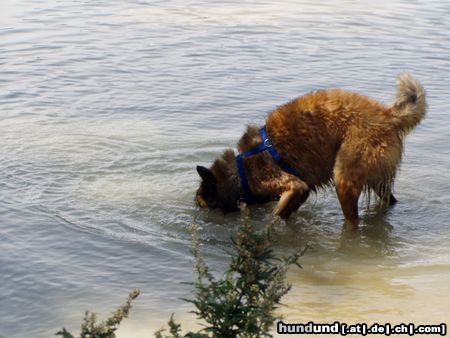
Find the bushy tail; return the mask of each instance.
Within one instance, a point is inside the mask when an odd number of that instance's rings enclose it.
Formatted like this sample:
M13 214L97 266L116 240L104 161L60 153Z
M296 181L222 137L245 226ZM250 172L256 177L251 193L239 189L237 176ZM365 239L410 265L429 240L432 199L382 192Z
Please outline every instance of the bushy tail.
M395 122L394 122L402 133L406 134L422 121L421 120L425 117L427 107L425 95L425 91L420 83L416 80L408 73L401 73L397 79L397 90L395 102L392 104L391 109L393 113Z

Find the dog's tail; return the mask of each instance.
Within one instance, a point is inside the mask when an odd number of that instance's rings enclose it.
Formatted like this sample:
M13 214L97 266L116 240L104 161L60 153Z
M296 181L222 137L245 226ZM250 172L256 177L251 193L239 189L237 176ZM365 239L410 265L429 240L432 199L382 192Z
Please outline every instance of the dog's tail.
M397 91L395 101L392 105L391 109L394 118L394 122L402 133L406 134L422 121L421 120L425 117L427 107L425 91L421 84L408 73L401 73L397 79Z

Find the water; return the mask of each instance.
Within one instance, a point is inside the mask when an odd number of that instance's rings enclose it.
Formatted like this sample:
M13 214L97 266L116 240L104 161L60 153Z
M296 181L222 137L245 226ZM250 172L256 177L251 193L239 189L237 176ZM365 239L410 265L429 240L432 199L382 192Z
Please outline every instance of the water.
M450 196L449 118L450 38L449 3L438 1L325 2L303 1L130 1L42 1L2 0L0 18L0 336L11 338L51 336L63 326L77 332L84 310L90 309L106 316L124 300L128 291L137 286L142 292L129 319L119 331L119 337L145 337L164 324L172 312L189 327L191 320L185 313L191 308L178 298L190 296L190 287L180 283L192 280L189 225L199 223L205 256L214 270L220 272L226 266L229 237L239 222L239 216L198 211L192 199L198 183L195 164L209 165L224 148L234 146L248 122L262 124L267 111L309 90L337 87L358 91L387 103L394 97L395 76L405 69L421 80L428 93L429 111L427 119L407 138L405 156L395 189L399 204L386 214L362 205L362 227L352 239L342 235L343 218L333 190L313 196L291 220L277 228L277 249L281 252L312 245L303 261L304 270L292 269L288 277L293 286L281 311L289 322L414 322L418 324L448 322L450 271ZM259 226L270 220L271 205L251 209L254 222Z

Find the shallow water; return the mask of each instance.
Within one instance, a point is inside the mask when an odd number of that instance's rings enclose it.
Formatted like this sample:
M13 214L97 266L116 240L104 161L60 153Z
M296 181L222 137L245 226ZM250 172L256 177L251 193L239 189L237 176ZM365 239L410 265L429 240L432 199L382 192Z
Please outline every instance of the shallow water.
M263 124L265 115L276 106L313 89L337 87L358 91L388 103L394 96L396 75L405 69L421 80L428 93L429 117L406 140L405 155L395 189L399 204L386 213L361 203L362 225L356 236L342 234L343 218L333 190L314 195L290 221L277 227L277 247L280 253L310 245L310 249L302 260L303 270L292 269L288 277L294 288L283 301L288 305L280 310L289 322L413 322L419 324L449 322L450 246L450 155L449 147L450 5L445 2L380 1L375 4L349 1L208 2L204 1L42 1L2 0L0 18L0 337L50 337L63 326L76 331L86 308L107 315L122 302L130 288L139 287L142 292L129 319L119 331L119 337L143 337L164 324L173 311L189 327L191 321L184 313L191 308L178 298L190 296L190 287L180 283L192 280L189 227L194 222L199 225L205 254L214 271L222 271L227 261L229 238L239 222L239 216L198 211L192 199L198 183L195 164L209 165L224 148L233 147L248 123ZM271 204L251 209L253 221L259 226L270 220Z

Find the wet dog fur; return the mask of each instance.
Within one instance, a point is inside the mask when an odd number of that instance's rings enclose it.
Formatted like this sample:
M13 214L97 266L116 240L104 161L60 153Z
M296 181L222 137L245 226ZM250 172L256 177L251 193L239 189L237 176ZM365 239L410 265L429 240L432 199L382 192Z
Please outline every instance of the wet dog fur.
M305 202L310 192L333 183L347 224L354 228L358 226L358 200L362 191L374 191L385 204L394 205L396 200L391 191L402 156L404 137L424 118L426 111L425 92L421 84L405 72L397 78L397 93L394 103L388 106L362 95L342 90L323 90L309 93L281 106L269 113L266 122L267 133L284 161L301 173L301 179L282 170L269 154L265 152L244 159L244 165L251 191L258 203L279 200L272 213L286 219ZM200 207L217 208L225 212L236 211L242 198L242 191L234 151L228 148L209 168L197 166L197 170L201 178L201 183L196 194L196 201ZM261 143L258 126L249 126L238 143L238 152L244 152Z

